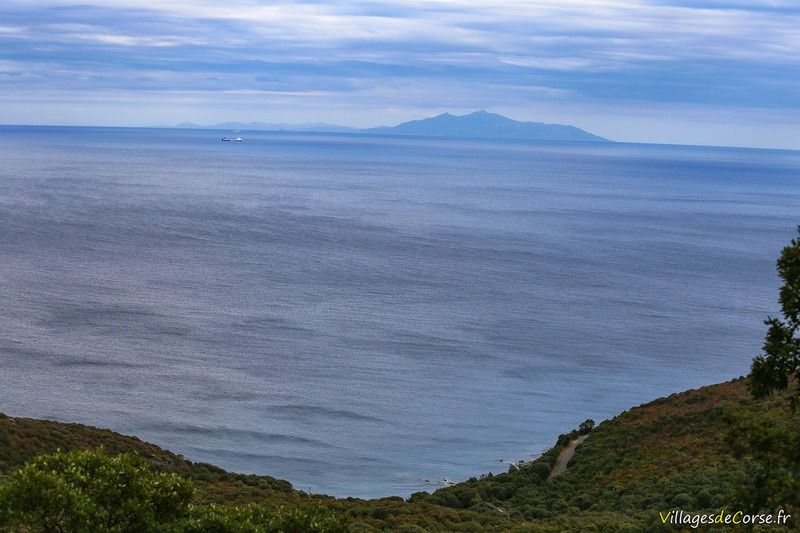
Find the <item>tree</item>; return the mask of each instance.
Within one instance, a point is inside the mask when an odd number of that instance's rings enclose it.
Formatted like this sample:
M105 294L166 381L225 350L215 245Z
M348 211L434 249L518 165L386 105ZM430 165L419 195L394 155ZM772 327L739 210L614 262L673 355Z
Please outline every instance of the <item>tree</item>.
M743 461L745 475L736 496L737 504L748 510L770 512L780 508L794 515L800 511L800 432L794 423L782 425L758 416L732 415L730 432L727 439L736 455ZM764 322L768 327L762 354L753 359L748 385L754 398L763 398L774 392L787 391L793 381L800 385L800 289L800 239L795 238L782 251L777 263L777 272L783 282L779 295L783 320L771 316ZM789 396L792 415L800 398L800 386L795 386L794 393Z
M192 483L174 474L155 473L140 456L132 454L110 456L101 450L61 452L34 458L0 486L0 530L51 533L143 533L165 531L186 517L193 492Z
M763 347L764 353L753 360L749 381L749 386L754 398L762 398L773 392L786 390L793 379L798 384L790 400L793 411L800 397L800 339L797 334L800 330L800 237L791 241L790 245L783 249L777 263L777 272L784 283L780 290L780 302L783 316L783 320L770 316L764 323L769 326ZM800 235L800 225L797 231Z

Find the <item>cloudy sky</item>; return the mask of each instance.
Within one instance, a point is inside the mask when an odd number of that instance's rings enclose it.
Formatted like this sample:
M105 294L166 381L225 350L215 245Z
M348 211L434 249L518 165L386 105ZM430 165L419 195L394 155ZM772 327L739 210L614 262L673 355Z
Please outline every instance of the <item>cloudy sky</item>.
M320 121L357 126L392 124L447 111L459 114L483 108L521 120L568 123L619 141L800 148L800 0L407 0L403 1L129 0L1 0L0 5L0 124L170 125L185 121L207 124L226 120L299 123Z

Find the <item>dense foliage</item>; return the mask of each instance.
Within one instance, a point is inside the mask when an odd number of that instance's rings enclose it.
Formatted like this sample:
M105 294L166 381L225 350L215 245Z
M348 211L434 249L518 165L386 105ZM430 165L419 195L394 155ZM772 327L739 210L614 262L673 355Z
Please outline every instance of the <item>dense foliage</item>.
M90 448L116 441L115 454L130 444L157 472L176 473L194 484L195 492L181 526L185 531L242 532L289 530L293 517L308 521L307 528L334 516L330 531L346 522L349 532L496 531L542 532L587 531L675 531L660 524L658 512L678 507L686 511L716 511L739 504L741 494L752 494L756 479L753 474L754 458L741 456L741 438L747 431L766 437L793 430L786 394L758 400L751 398L744 379L677 394L631 409L590 429L584 424L588 437L578 448L565 473L553 479L547 478L558 454L579 432L561 436L555 446L533 462L510 466L508 473L488 474L430 493L417 493L408 500L399 497L371 500L331 498L294 491L271 478L230 474L206 465L201 468L157 447L120 435L83 426L0 416L0 458L6 458L2 471L11 479L28 458L24 442L34 443L41 454L76 446Z
M783 391L788 388L791 380L800 385L800 329L800 239L793 239L789 245L783 249L777 263L777 273L783 281L779 296L783 316L783 320L770 316L765 322L769 326L764 345L764 354L754 358L750 380L751 389L755 397L764 397L775 391ZM800 387L796 387L792 402L793 409L800 396Z
M737 503L754 512L783 508L796 516L800 511L800 431L796 410L800 394L800 286L800 239L794 239L783 249L777 262L777 272L783 283L778 294L784 320L770 316L765 322L768 327L762 354L754 359L748 385L755 398L767 398L775 392L789 392L791 412L772 411L763 413L758 417L732 419L731 444L748 471L747 482L742 484L737 493Z
M132 454L109 456L104 453L77 450L41 456L30 461L0 486L0 527L25 531L91 533L130 532L154 532L168 528L187 515L192 492L191 483L175 474L153 472L139 456Z
M342 533L346 531L345 523L328 510L317 506L312 507L274 508L252 504L240 507L192 503L194 489L190 480L173 473L156 472L138 455L129 453L111 456L102 451L75 450L36 457L6 479L0 486L0 530L36 533L155 533L159 532L192 533Z

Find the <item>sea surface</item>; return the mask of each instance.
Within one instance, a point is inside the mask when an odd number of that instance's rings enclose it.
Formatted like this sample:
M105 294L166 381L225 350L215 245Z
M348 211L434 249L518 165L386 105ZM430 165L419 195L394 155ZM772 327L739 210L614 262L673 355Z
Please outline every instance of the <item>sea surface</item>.
M775 261L800 224L800 152L624 144L540 143L285 133L242 132L244 143L221 143L219 131L154 129L1 127L0 146L0 411L13 415L82 422L136 435L197 461L287 479L300 489L340 496L406 495L491 471L506 471L508 462L533 457L588 417L599 421L659 396L743 375L762 344L765 316L778 312Z

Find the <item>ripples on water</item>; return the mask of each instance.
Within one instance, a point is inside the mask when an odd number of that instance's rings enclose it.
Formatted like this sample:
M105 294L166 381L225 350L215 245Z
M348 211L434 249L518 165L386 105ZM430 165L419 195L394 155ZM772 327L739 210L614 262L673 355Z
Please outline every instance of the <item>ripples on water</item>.
M0 128L0 364L0 409L11 414L83 422L138 435L199 461L289 479L299 488L341 495L377 496L435 488L424 480L463 479L537 453L586 418L602 419L657 396L742 375L761 346L763 317L777 310L774 259L795 232L800 204L800 152L629 145L537 144L326 135L250 133L243 144L218 143L219 132L72 128Z

